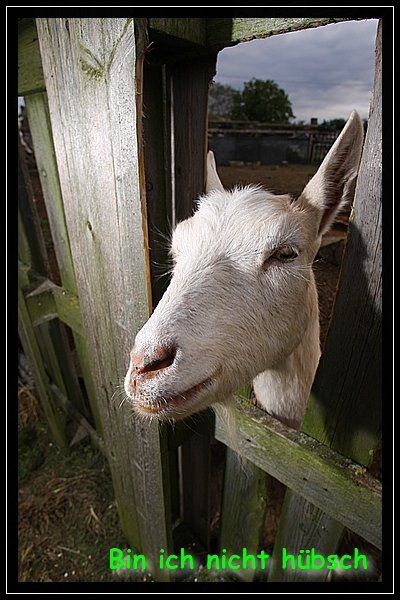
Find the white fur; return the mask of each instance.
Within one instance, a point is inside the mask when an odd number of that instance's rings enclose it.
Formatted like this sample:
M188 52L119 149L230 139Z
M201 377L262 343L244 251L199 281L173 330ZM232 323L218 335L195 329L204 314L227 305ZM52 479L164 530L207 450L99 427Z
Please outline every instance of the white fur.
M171 283L153 314L137 336L125 382L125 390L134 407L144 413L163 419L178 419L203 409L214 402L223 402L242 385L252 380L258 404L266 411L293 427L300 427L320 354L317 292L311 265L320 245L321 237L345 202L350 198L359 163L362 143L362 123L354 111L345 128L318 171L298 199L293 201L289 196L276 196L255 185L225 191L218 177L212 152L208 156L207 195L199 199L197 211L192 217L178 224L173 235L171 249L174 266ZM158 368L154 359L159 351L170 358Z

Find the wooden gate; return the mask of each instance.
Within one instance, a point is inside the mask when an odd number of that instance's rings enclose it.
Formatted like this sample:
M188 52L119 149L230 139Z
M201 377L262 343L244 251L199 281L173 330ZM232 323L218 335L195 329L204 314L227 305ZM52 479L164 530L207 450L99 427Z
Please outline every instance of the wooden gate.
M137 421L115 393L122 384L135 334L144 323L165 289L151 265L166 262L166 251L158 239L175 222L190 215L195 198L204 191L208 91L219 49L246 40L345 19L41 19L19 21L19 94L25 97L37 164L56 251L61 286L51 281L23 158L19 170L19 332L54 439L68 453L68 441L59 418L58 403L77 416L108 457L122 527L129 545L144 554L155 580L171 581L177 571L160 567L160 548L171 554L177 541L177 528L190 531L207 552L209 545L209 484L210 436L229 445L224 424L209 413L175 428ZM375 81L369 124L334 315L301 432L295 432L238 397L240 464L232 449L227 450L218 555L258 554L260 532L265 518L265 471L288 486L268 581L310 580L309 572L282 567L282 550L296 557L305 548L324 556L335 554L344 526L381 548L381 487L366 471L381 431L381 301L381 28L377 31ZM85 382L86 396L81 393L70 357L65 325L71 329ZM231 570L234 576L246 582L254 579L255 571L250 561L246 568ZM326 569L312 571L312 581L326 580Z

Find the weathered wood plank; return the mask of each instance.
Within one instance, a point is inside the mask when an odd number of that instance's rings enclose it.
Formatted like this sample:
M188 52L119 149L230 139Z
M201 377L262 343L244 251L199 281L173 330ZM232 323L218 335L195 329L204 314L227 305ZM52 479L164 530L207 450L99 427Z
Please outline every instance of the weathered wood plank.
M75 405L82 414L89 415L78 380L71 354L68 338L64 324L57 319L53 319L36 327L35 332L47 372L51 381L55 382L58 387Z
M189 42L193 44L204 45L206 44L206 25L207 19L203 18L148 18L148 24L150 33L158 33L163 34L165 44L167 40L166 36L170 36L181 41Z
M41 277L32 290L29 286L25 297L33 326L36 326L53 319L58 318L73 330L81 335L84 335L84 331L79 302L77 296L68 292L65 288L58 286L49 280Z
M51 126L48 111L46 93L31 94L25 98L28 120L34 148L37 167L50 226L59 270L62 283L73 295L77 293L67 231L66 227L57 167L52 139Z
M49 275L49 264L37 212L33 200L33 193L23 148L21 142L19 135L18 138L18 228L19 226L18 236L22 243L18 247L19 259L35 269L39 273L44 276Z
M40 92L45 90L45 86L36 28L34 19L21 19L18 23L18 96L26 96L32 93Z
M55 384L51 383L49 386L52 392L54 398L57 403L67 415L83 428L90 437L92 442L105 457L106 453L104 445L104 441L102 438L87 420L79 411L76 407Z
M307 18L213 18L207 19L207 32L206 45L215 47L219 49L255 39L268 37L272 35L316 27L347 20L354 20L350 18Z
M165 66L145 64L144 73L144 111L145 117L143 121L144 141L144 157L146 177L146 194L148 218L150 253L152 278L153 306L157 305L168 285L169 277L164 275L169 269L168 240L171 234L172 214L171 183L171 171L170 112L167 103L167 97L165 75Z
M46 377L50 376L57 384L73 398L82 411L84 404L77 378L70 358L69 347L63 324L58 321L45 322L46 318L30 335L25 335L24 339L28 346L24 349L30 361L32 357L31 348L36 347L39 353L34 359L39 366L35 369L33 364L32 368L36 374L36 379L39 380L44 376L42 371L47 370ZM22 229L22 238L24 242L22 246L24 258L29 261L30 265L43 275L49 274L49 265L37 212L34 203L30 180L20 138L19 139L19 152L18 205L21 218L18 223ZM45 392L47 381L38 383L42 386L41 396L44 403L49 403L51 394ZM43 300L47 311L54 312L51 304L52 298L44 293ZM51 410L48 410L50 428L55 428L54 419ZM31 324L25 324L26 329L30 331ZM30 336L36 336L35 345ZM19 306L25 311L26 307ZM66 438L62 434L61 439Z
M195 425L195 432L182 445L180 449L181 455L181 481L182 491L181 504L182 508L181 515L183 520L191 531L205 548L209 548L210 540L210 529L209 525L211 520L210 507L210 487L211 457L210 438L214 428L214 416L212 411L203 412Z
M174 194L176 217L177 221L183 220L193 213L194 203L198 196L204 192L205 186L205 165L207 130L207 112L209 87L216 68L216 54L209 56L167 66L167 76L170 82L170 104L174 115L172 128L174 160Z
M275 540L274 551L274 557L281 557L283 547L287 555L300 556L300 550L314 550L315 553L325 558L331 555L338 546L344 529L343 525L305 499L300 497L289 489L286 493L279 521L286 526L280 526ZM301 570L297 568L293 569L290 563L283 568L282 560L273 559L268 577L268 582L278 581L283 582L307 581L318 582L324 582L330 572L325 566L322 568ZM301 563L306 566L306 559Z
M208 94L210 83L215 72L216 55L209 56L168 65L164 68L165 76L166 103L169 108L166 121L169 126L169 140L172 142L168 151L171 155L171 194L173 206L172 217L172 225L192 215L196 198L204 192ZM205 437L204 422L198 428L200 435L193 436L182 448L181 479L183 490L182 498L183 516L188 526L207 548L209 541L209 471L210 449Z
M371 103L368 127L349 227L349 233L343 262L339 288L326 344L316 376L303 425L303 430L319 440L364 465L369 465L372 452L380 438L382 418L382 350L381 327L382 301L381 257L382 187L382 94L381 84L382 62L381 22L378 27L376 46L375 79Z
M380 404L381 382L381 274L380 266L381 206L381 58L382 46L380 21L377 31L374 91L370 109L369 128L360 169L338 295L325 349L319 366L303 424L303 431L365 465L369 464L372 451L379 438L381 427L381 408ZM326 540L325 548L326 554L335 553L340 537L340 528L335 522L335 515L331 513L333 519L327 520L322 513L322 509L329 514L327 506L320 506L321 511L315 510L311 502L318 507L315 497L308 502L290 491L286 500L285 518L280 521L274 552L279 556L288 535L298 526L300 512L311 514L315 527L319 529L316 539ZM270 575L269 580L307 580L306 571L298 574L276 567ZM296 555L307 545L306 531L292 541L291 551ZM381 528L381 509L379 513L365 513L363 518L375 527ZM367 534L359 531L340 517L338 520L371 541ZM332 534L327 539L320 525L320 521ZM360 506L355 502L349 509L355 515Z
M316 27L348 20L355 20L352 18L307 18L186 18L148 18L150 38L156 41L154 50L157 54L159 43L168 56L172 53L181 53L181 57L191 52L193 58L197 45L199 54L212 49L219 50L223 48L254 39L268 37L272 35Z
M52 291L53 284L47 279L41 279L39 284L35 285L33 290L31 292L32 284L26 286L24 290L26 304L32 324L35 327L41 324L49 321L58 318L57 310ZM20 263L19 268L21 268L22 263Z
M228 447L225 465L223 496L220 521L220 531L218 543L220 557L226 552L227 556L241 552L243 548L247 548L248 554L257 555L266 512L266 483L265 472L249 461L239 455ZM252 581L256 573L250 562L245 569L234 570L235 577L242 581Z
M239 453L259 467L323 510L334 519L341 522L377 546L381 548L381 484L369 476L363 467L304 434L287 427L256 407L250 406L246 408L239 403L237 407ZM224 443L230 444L223 426L217 416L215 437Z
M129 354L136 333L148 317L151 300L149 296L149 270L146 240L146 215L139 188L137 133L136 129L135 42L133 19L69 19L67 24L65 19L38 19L37 24L60 181L80 303L93 376L122 527L130 544L144 552L148 561L159 555L160 547L170 549L169 522L166 518L158 425L154 422L142 427L132 416L128 405L111 399L128 366ZM170 577L170 573L161 573L155 560L153 575L160 579Z
M85 386L89 401L93 418L98 432L103 432L91 373L89 366L88 351L84 335L79 303L76 296L77 292L75 277L66 223L53 142L51 126L47 102L47 97L45 93L38 93L26 96L25 101L38 171L55 249L58 268L63 288L52 287L52 293L59 319L72 328L75 345L85 382Z
M69 452L69 446L65 434L62 421L56 407L49 387L47 374L45 369L40 351L30 319L21 288L19 286L18 291L18 334L28 359L35 383L51 433L55 441L67 455Z

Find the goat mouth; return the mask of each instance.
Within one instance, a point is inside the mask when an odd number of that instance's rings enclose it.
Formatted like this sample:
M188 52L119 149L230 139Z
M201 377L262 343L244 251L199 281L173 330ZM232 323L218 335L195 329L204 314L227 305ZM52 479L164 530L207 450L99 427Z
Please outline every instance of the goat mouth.
M142 412L153 414L158 414L165 413L166 415L175 409L179 411L183 417L194 411L185 409L190 407L185 405L190 402L192 406L193 400L202 392L210 390L213 385L217 380L220 373L220 367L213 375L209 377L185 391L178 394L170 395L163 395L155 399L145 399L145 397L136 396L134 400L136 408Z

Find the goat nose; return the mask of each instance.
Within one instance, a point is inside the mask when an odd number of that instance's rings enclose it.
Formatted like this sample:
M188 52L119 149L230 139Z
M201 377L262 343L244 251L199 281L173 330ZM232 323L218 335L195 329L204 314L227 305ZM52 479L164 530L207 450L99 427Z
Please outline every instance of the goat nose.
M172 364L174 360L176 352L175 347L173 346L168 347L161 344L151 348L151 351L146 350L142 350L134 346L131 353L132 376L140 376L145 379L153 377L159 371L166 368Z

